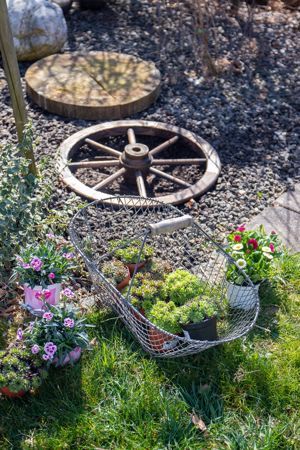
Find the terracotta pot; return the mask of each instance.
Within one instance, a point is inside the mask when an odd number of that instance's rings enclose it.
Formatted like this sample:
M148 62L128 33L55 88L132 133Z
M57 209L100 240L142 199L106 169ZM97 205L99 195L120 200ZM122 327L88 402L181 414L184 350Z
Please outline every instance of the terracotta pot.
M217 324L216 317L212 317L202 321L198 323L194 323L182 325L182 328L184 332L185 336L191 339L203 341L214 341L218 339L217 332Z
M229 282L227 286L227 296L229 303L230 307L235 308L246 310L250 310L256 308L259 302L259 298L258 293L260 284L254 285L254 287L250 286L240 286Z
M7 387L2 387L4 388L0 388L0 392L10 398L19 398L23 397L26 393L26 391L22 390L19 391L15 393L16 392L9 391L11 390Z
M128 274L126 278L124 280L117 284L116 289L120 291L123 289L129 284L130 280L131 276L130 278L130 272L128 268Z
M126 264L126 266L127 266L129 270L131 275L133 275L136 265L137 267L137 271L145 266L146 262L147 261L144 261L137 264L135 263L130 264Z
M164 333L157 330L153 328L149 328L148 333L149 338L152 349L156 350L160 352L163 352L176 346L177 344L177 340L172 338Z
M44 302L36 298L36 293L44 289L40 286L36 286L32 289L28 284L24 284L25 304L29 306L34 310L40 310L45 308ZM45 288L50 291L51 295L47 301L50 305L55 305L59 303L60 294L61 290L61 282L56 284L49 285Z
M75 363L80 359L81 355L81 351L82 351L81 347L76 347L66 355L62 363L58 364L58 358L56 358L51 362L57 367L63 367L70 363Z
M134 310L132 310L132 313L137 320L142 323L144 323L143 317L145 317L145 311L142 309L139 310L140 314L139 314Z

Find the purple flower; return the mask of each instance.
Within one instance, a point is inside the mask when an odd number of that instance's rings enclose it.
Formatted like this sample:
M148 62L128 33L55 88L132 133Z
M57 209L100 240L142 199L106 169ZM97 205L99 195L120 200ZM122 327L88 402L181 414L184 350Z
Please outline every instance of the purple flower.
M51 296L51 291L46 289L46 290L43 291L43 293L45 300L48 300Z
M22 268L27 269L31 268L30 264L28 263L22 263L21 266L22 264Z
M51 233L47 233L49 234L46 234L46 237L49 239L55 239L55 235Z
M38 257L34 257L31 261L30 264L32 268L36 271L40 271L43 264L43 263Z
M51 357L52 357L57 350L57 346L52 342L48 342L44 345L44 349L45 353Z
M53 279L56 277L55 273L51 272L50 274L49 272L48 278L52 280Z
M74 320L70 318L65 318L64 321L64 326L68 328L73 328L75 324Z
M29 331L32 332L34 325L35 321L34 323L33 321L29 323Z
M47 354L43 354L42 357L44 361L45 359L45 361L49 360L50 356Z
M63 253L63 257L67 259L73 259L75 257L74 253Z
M35 299L36 297L39 301L41 299L43 295L43 291L37 291L35 294Z
M38 353L40 349L38 345L36 344L35 344L31 347L31 351L33 354L37 354Z
M53 317L53 314L50 312L45 312L42 317L48 321L51 321Z
M17 333L17 340L22 340L23 338L23 332L21 328L18 328Z
M65 288L62 293L65 296L69 298L73 298L75 296L74 292L70 289L69 288Z

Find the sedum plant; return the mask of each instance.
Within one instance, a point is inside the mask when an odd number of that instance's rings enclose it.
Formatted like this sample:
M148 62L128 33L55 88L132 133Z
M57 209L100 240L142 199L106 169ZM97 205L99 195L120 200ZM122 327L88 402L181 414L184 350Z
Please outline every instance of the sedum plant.
M167 303L163 301L158 301L151 309L148 315L148 319L155 325L159 328L173 334L177 334L181 332L181 328L179 324L178 317L178 308L173 301Z
M178 269L173 272L167 275L165 279L164 292L164 296L174 302L178 306L185 304L187 301L192 299L200 295L204 291L203 282L195 275L190 273L188 270Z
M199 323L206 319L211 318L217 315L217 312L215 307L209 299L202 298L200 299L196 299L189 302L181 307L178 308L177 313L178 320L181 325L185 325L193 323Z
M156 279L152 277L151 273L144 273L140 272L135 276L133 285L131 291L131 296L130 300L132 304L140 309L142 309L147 313L158 300L162 300L164 297L164 281L160 279Z
M127 277L129 273L128 269L121 261L114 259L113 260L105 262L102 266L101 270L104 275L109 281L115 285L119 284L120 283Z
M37 389L42 383L47 376L47 372L45 369L43 360L32 352L21 343L16 343L9 348L0 352L0 388L7 387L11 392L16 393L22 390L27 391Z
M132 240L125 239L121 240L117 240L111 241L109 246L109 250L114 252L114 256L125 264L134 264L139 262L139 255L142 244L142 240ZM147 260L152 257L154 253L154 249L149 245L145 244L143 250L141 254L140 261L142 262Z

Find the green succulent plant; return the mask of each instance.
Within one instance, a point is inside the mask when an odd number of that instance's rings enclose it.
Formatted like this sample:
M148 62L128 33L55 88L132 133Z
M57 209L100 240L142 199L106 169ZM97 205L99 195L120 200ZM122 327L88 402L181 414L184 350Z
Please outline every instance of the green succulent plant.
M24 345L16 343L11 347L0 352L0 388L7 387L11 392L16 393L22 390L27 391L38 388L47 376L47 372L45 368L44 363L40 358L30 352Z
M182 306L178 308L177 313L178 320L181 325L184 325L192 323L199 323L208 318L214 317L218 314L214 305L209 299L202 298L193 300Z
M152 277L151 273L141 273L136 274L131 291L130 301L132 304L140 309L142 309L147 313L158 300L162 300L164 297L164 284L163 280L155 279Z
M128 269L122 262L116 259L113 259L113 260L105 262L102 266L101 270L104 275L109 281L115 285L116 285L122 282L128 275L129 274Z
M172 300L167 303L163 301L158 301L151 309L148 315L148 319L155 325L163 330L173 334L181 333L181 328L178 319L179 309Z
M151 258L141 270L141 272L151 274L152 279L164 280L167 275L172 272L172 268L171 264L167 261L159 258Z
M165 279L164 292L164 297L168 298L175 303L175 305L179 306L184 304L188 301L199 296L204 290L204 286L202 281L195 275L186 270L178 269L173 272L167 275Z
M109 246L109 250L114 252L114 256L121 261L126 264L134 264L139 262L139 255L142 244L142 240L129 240L124 239L122 240L115 240L110 242ZM154 253L154 249L150 246L146 244L145 245L141 254L140 261L142 262L147 260L152 257Z

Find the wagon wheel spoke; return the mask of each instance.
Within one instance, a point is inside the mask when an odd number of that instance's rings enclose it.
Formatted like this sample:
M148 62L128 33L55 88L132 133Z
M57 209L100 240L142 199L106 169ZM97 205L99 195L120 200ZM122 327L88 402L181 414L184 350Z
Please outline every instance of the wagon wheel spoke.
M120 164L118 160L107 160L99 161L96 160L92 161L86 161L72 162L68 164L69 167L80 168L97 168L108 167L119 166L119 164Z
M138 191L140 196L143 197L147 197L146 189L144 179L141 171L139 170L137 170L136 173L136 179Z
M193 158L189 159L154 159L152 163L152 165L156 166L159 165L199 165L206 162L206 159L204 158Z
M164 142L153 149L148 153L152 156L156 155L162 151L169 147L178 141L179 137L177 136L175 136L170 139Z
M129 144L136 144L136 138L134 130L131 128L130 127L127 131L127 133Z
M94 186L93 189L96 190L100 189L106 186L124 174L127 171L123 168L122 168L118 170L118 171L111 175L106 178Z
M179 178L175 177L174 176L161 171L157 169L151 167L150 170L151 173L155 174L155 175L166 179L172 182L185 187L191 187L192 185Z
M105 145L95 141L88 138L86 138L84 142L90 146L91 147L96 149L97 150L101 150L106 153L117 158L118 158L121 156L121 152L114 149Z

